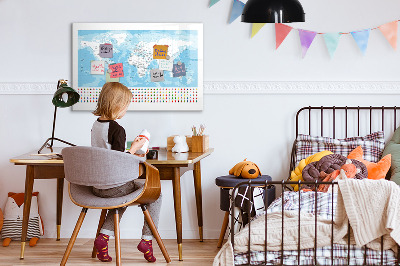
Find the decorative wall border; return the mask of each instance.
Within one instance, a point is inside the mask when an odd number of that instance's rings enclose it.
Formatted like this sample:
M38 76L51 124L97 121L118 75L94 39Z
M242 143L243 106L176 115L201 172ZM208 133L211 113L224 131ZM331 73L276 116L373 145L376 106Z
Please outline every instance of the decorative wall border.
M265 81L261 82L227 81L204 81L204 93L207 94L400 94L400 81L326 81L322 82L312 81L275 81L269 82ZM0 94L54 94L57 83L41 83L0 83Z

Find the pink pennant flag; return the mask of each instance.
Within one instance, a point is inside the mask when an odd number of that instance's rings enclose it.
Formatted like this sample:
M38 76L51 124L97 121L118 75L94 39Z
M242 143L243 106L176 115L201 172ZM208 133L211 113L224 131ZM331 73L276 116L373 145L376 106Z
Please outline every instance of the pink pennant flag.
M398 25L398 21L392 21L394 22L387 23L378 27L393 48L395 51L397 47L397 37Z
M278 49L278 48L290 32L292 29L293 28L284 24L279 23L275 23L276 39L276 49Z
M304 58L307 52L315 37L317 33L318 32L309 31L300 29L298 30L299 32L300 40L302 48L302 58Z

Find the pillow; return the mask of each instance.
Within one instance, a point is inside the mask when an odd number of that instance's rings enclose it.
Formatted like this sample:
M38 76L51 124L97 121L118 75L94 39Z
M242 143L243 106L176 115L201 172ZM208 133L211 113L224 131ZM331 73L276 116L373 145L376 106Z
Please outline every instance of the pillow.
M387 143L383 152L383 156L389 154L391 154L391 167L388 174L390 176L390 180L395 182L396 184L400 185L400 127L398 128L397 128L393 135L392 139Z
M357 160L353 159L349 159L339 154L333 154L322 157L319 161L313 162L309 164L303 169L302 176L304 181L313 182L317 180L322 181L329 175L336 171L338 175L340 172L339 170L344 166L342 165L350 164L354 166L357 171L355 173L352 177L358 179L362 179L367 178L368 172L366 166L361 162ZM312 185L303 185L302 188L308 188L312 189L315 187ZM327 188L330 186L326 186L326 190Z
M314 154L310 156L305 159L301 160L297 166L291 173L291 175L289 179L290 181L294 181L303 180L302 175L303 168L310 163L318 161L324 156L332 154L332 152L328 151L321 151L321 152ZM291 185L294 189L296 191L298 191L298 185L293 185L295 184Z
M383 131L377 131L379 132L372 133L363 137L354 137L342 139L335 139L327 137L312 136L308 135L299 134L296 140L296 145L295 149L296 153L295 164L296 165L303 159L311 155L324 150L328 150L336 154L340 154L346 156L353 150L358 146L362 147L364 151L364 159L371 162L378 162L381 157L384 147L384 135Z
M352 159L354 159L360 161L366 165L368 172L368 179L373 179L375 180L384 179L389 170L389 169L391 165L391 154L388 154L383 157L379 162L375 163L368 161L363 159L363 151L361 147L362 146L359 146L353 150L348 156L347 158Z

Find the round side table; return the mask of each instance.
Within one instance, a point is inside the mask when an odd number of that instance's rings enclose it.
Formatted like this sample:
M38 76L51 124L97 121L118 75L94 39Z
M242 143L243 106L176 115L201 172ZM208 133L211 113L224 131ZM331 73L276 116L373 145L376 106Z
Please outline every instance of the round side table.
M219 248L221 247L223 242L226 231L228 225L230 212L230 190L240 183L245 182L250 180L253 181L261 181L265 182L266 180L273 181L271 177L267 175L262 175L254 179L247 179L230 175L225 176L216 177L215 181L216 185L220 187L220 209L225 212L224 220L223 221L219 239L217 246ZM275 197L275 187L271 186L268 190L267 206L274 201Z

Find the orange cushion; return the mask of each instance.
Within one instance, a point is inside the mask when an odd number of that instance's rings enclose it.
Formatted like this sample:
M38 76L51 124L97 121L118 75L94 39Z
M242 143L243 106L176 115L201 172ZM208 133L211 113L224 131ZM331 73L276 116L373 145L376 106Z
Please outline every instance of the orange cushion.
M379 162L375 163L367 161L363 159L363 151L361 146L356 147L352 152L351 151L347 158L351 159L355 159L365 164L367 168L368 172L368 179L372 179L376 180L385 178L387 173L388 172L391 165L391 154L388 154L382 158Z

